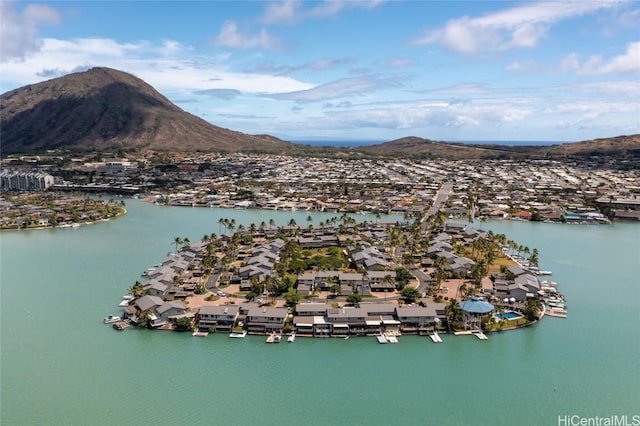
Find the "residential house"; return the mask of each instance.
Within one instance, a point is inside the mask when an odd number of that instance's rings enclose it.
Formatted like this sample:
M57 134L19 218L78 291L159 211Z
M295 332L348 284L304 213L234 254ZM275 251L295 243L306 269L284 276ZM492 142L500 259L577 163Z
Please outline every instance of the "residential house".
M226 332L232 330L239 316L240 307L235 305L212 306L206 305L201 307L196 317L197 325L198 329L203 330L212 330Z

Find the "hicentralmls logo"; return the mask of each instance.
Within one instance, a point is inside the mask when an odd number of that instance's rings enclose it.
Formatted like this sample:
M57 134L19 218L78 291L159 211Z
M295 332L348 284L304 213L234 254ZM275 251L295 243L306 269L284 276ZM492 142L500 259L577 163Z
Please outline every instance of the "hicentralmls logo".
M634 415L614 415L601 417L597 416L590 417L577 415L559 415L557 424L560 426L640 426L640 415L636 414Z

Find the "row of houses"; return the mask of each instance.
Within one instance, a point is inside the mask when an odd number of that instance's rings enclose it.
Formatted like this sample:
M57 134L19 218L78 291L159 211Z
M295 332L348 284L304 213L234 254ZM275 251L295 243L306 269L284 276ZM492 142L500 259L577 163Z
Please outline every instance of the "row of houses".
M426 306L399 306L394 304L376 303L364 303L357 307L346 307L338 308L322 303L303 303L296 306L293 321L293 329L298 335L321 337L355 335L371 335L393 331L404 333L420 333L433 330L437 323L445 320L444 303L433 303ZM202 306L196 316L197 329L204 330L229 331L237 324L241 323L248 332L255 334L282 333L289 314L288 308L260 306L256 303L248 302L238 305Z
M260 282L264 281L265 277L273 275L275 263L279 260L279 254L284 245L283 239L276 239L256 247L248 256L244 257L243 263L239 270L238 275L235 279L240 285L240 291L250 291L252 286L251 281L254 279Z
M349 295L355 292L364 295L369 295L373 292L395 291L396 272L391 270L373 271L364 273L346 272L335 270L329 270L327 271L308 272L298 275L297 280L297 293L305 296L317 291L332 291L333 285L339 285L341 295Z
M433 330L438 322L445 321L444 303L433 303L426 306L399 306L394 304L376 303L364 303L357 307L341 307L337 308L330 305L319 303L308 303L296 305L296 314L293 319L294 328L297 334L309 336L319 336L373 335L386 332L421 333Z

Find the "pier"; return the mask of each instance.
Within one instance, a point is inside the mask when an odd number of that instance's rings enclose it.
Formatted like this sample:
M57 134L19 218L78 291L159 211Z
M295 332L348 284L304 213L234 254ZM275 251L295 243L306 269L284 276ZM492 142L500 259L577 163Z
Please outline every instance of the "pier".
M472 334L476 336L478 339L482 340L486 340L489 338L481 331L474 331Z
M443 342L441 338L438 334L437 332L434 333L429 335L429 336L434 343L441 343Z

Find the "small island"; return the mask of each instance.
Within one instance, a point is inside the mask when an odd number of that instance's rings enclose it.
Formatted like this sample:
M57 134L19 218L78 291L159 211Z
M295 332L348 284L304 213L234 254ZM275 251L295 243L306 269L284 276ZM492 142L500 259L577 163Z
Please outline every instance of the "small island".
M5 193L0 198L0 230L43 229L61 227L71 227L108 220L122 215L126 213L124 200L103 200L96 197L64 195L53 192L30 192L28 193Z
M359 223L348 214L314 225L303 228L292 222L285 226L264 223L236 226L234 220L221 219L221 225L236 232L206 235L196 243L177 236L172 243L174 250L160 263L142 273L148 280L134 283L120 305L123 309L118 328L123 330L129 323L152 329L191 331L195 337L217 332L240 338L250 334L266 335L269 343L279 342L282 335L288 335L292 342L296 336L325 337L377 336L379 343L395 343L401 334L429 335L434 342L441 342L440 333L472 334L481 339L487 338L484 333L528 326L547 314L566 318L564 299L557 291L555 282L539 279L550 272L538 269L539 253L510 240L504 235L481 230L462 223L448 223L438 210L445 197L436 197L434 205L413 220L388 218ZM446 196L446 184L439 193Z

